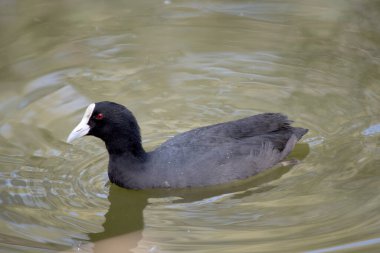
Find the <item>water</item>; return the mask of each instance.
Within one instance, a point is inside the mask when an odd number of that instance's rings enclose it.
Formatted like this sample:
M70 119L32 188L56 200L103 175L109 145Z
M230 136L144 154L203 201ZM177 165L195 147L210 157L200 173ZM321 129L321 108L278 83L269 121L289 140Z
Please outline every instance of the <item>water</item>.
M153 1L26 1L6 0L0 3L0 252L53 252L71 249L85 251L107 252L118 243L122 248L133 247L135 252L378 252L380 248L380 159L380 84L380 28L380 1ZM219 187L178 191L128 191L107 183L107 155L101 141L88 137L72 145L64 143L68 134L80 119L88 103L101 100L112 100L126 105L134 112L140 123L145 147L149 150L173 135L196 127L239 118L262 112L284 112L300 126L311 129L292 155L302 161L291 168L281 167L247 181Z

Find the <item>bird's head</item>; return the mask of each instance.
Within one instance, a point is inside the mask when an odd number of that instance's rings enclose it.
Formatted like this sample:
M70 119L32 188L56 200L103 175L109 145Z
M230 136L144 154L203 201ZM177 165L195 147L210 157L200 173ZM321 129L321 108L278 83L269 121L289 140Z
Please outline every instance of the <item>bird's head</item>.
M75 140L86 135L89 135L97 137L103 140L106 144L119 141L130 142L141 142L139 127L135 118L131 112L125 106L112 102L104 101L103 102L91 103L87 108L80 122L72 131L68 137L66 142L70 143Z

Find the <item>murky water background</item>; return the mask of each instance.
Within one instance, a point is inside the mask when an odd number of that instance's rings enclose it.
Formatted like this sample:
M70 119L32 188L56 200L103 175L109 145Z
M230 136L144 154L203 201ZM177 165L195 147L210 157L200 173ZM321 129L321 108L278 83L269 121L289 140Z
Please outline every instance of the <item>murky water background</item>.
M73 247L78 250L89 243L140 230L141 240L136 243L136 252L333 252L378 252L380 248L380 25L380 1L174 1L27 1L5 0L0 3L0 252L53 252ZM194 190L154 192L125 190L107 184L107 155L101 142L93 138L85 138L71 146L63 142L91 101L112 100L126 105L134 112L140 123L145 147L150 150L169 137L192 128L234 119L262 112L282 112L310 131L293 154L302 162L292 168L278 168L265 175L240 184Z

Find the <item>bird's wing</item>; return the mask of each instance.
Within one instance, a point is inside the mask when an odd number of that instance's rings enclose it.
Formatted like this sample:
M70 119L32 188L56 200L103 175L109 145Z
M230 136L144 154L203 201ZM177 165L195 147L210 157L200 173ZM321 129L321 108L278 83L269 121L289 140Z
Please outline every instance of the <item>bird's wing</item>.
M197 128L187 132L178 135L161 144L161 147L176 145L210 145L215 145L218 143L224 143L230 139L243 139L266 134L278 131L282 129L291 129L290 125L291 121L284 115L279 113L265 113L237 120L204 127Z

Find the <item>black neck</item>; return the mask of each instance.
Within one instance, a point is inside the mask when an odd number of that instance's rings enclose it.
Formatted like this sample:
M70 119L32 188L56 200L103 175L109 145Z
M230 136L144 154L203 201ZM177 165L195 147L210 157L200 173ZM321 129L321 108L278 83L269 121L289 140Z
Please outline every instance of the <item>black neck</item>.
M111 138L105 141L105 144L109 154L111 156L115 155L120 156L129 157L132 159L140 160L144 160L146 155L146 153L141 143L141 140L139 139L134 138L130 136L123 136L117 135L119 136L115 136L115 138Z
M144 163L147 159L147 154L144 150L142 146L141 141L137 141L127 137L118 135L118 136L110 140L105 142L109 155L109 160L108 173L110 181L122 187L127 188L138 188L139 177L136 177L136 172L141 172L145 169Z

